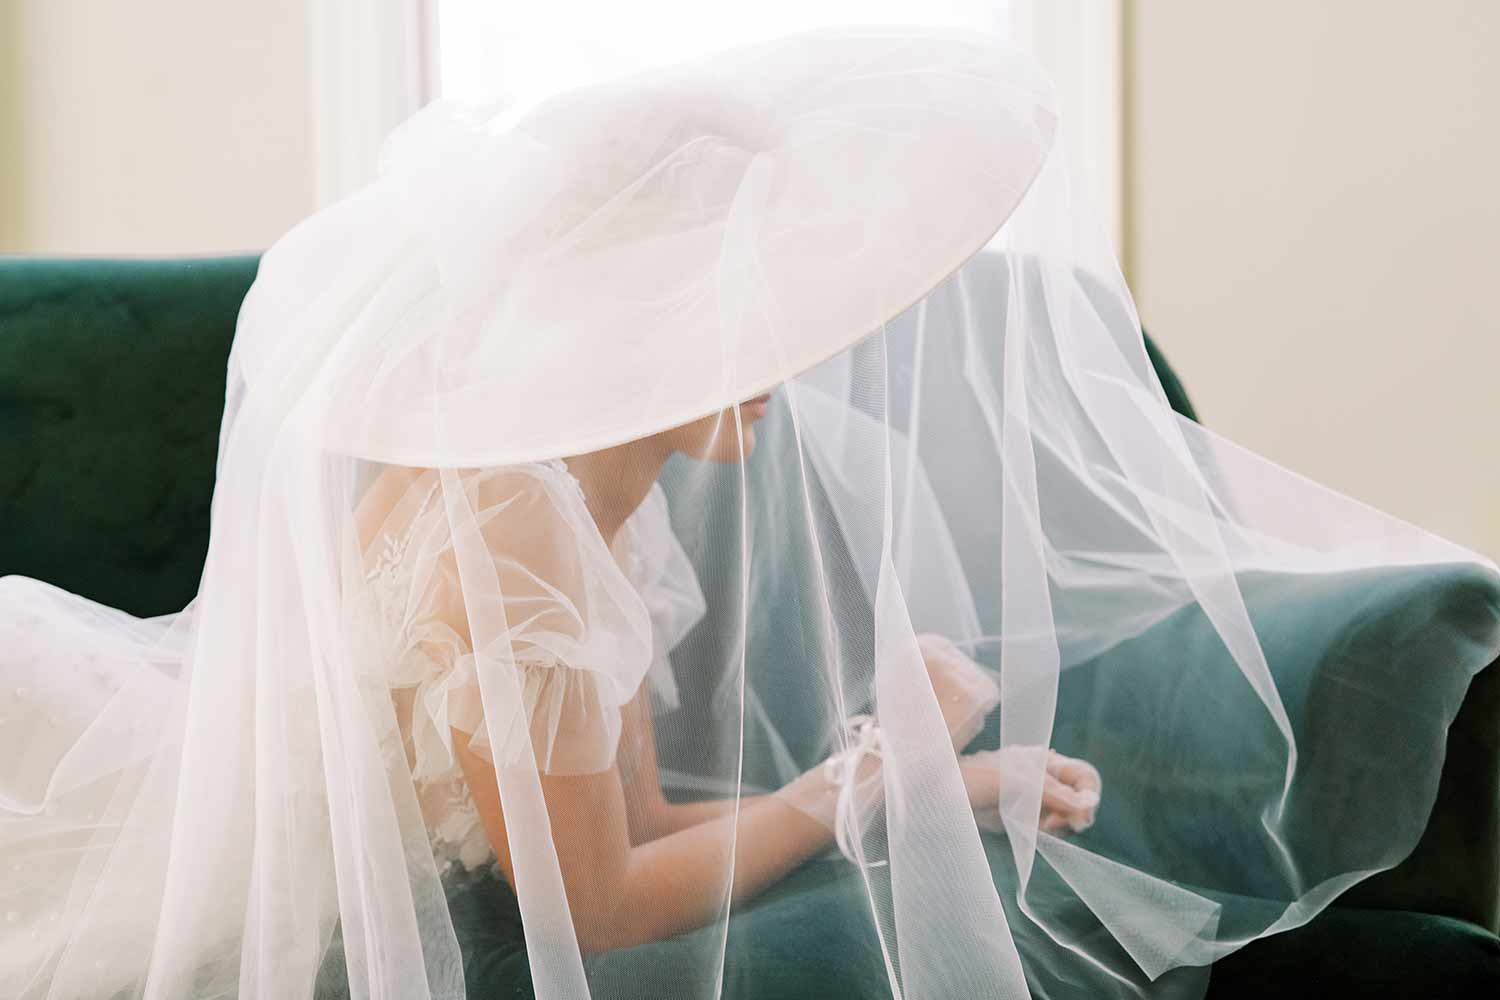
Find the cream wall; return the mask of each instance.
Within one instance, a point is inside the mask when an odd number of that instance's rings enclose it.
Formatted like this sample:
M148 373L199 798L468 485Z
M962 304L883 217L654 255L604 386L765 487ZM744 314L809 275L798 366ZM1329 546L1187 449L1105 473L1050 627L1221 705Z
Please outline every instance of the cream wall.
M1500 8L1493 0L1429 0L1421 4L1360 0L1266 0L1253 4L1183 0L1131 0L1126 14L1126 265L1144 323L1180 370L1207 424L1282 464L1500 559Z
M191 0L0 0L0 250L81 254L217 252L263 248L313 208L313 167L309 103L306 0L260 0L256 3Z

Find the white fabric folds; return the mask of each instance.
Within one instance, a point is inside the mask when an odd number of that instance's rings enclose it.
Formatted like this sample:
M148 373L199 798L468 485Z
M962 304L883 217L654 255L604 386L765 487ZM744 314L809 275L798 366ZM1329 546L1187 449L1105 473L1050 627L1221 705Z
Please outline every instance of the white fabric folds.
M1209 963L1252 940L1306 923L1348 887L1409 854L1432 809L1447 729L1473 676L1500 653L1500 576L1488 561L1272 465L1168 409L1121 275L1086 271L1104 236L1070 196L1049 84L1026 58L983 36L941 30L844 30L805 34L558 96L521 113L433 105L391 135L374 185L302 222L268 252L241 313L228 372L209 553L197 599L179 614L142 622L27 578L0 579L0 995L39 998L479 998L530 987L538 998L763 997L772 961L815 996L817 977L896 998L1201 996ZM496 958L503 912L515 915L507 962Z

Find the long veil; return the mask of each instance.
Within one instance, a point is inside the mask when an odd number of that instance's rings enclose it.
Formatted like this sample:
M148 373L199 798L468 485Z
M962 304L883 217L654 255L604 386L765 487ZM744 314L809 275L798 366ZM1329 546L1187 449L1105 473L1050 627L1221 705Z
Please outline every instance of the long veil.
M376 184L304 221L269 251L241 314L228 376L209 552L198 597L178 615L141 621L25 578L0 579L0 909L0 994L19 997L464 998L477 968L454 885L490 863L494 839L442 828L458 758L492 763L519 935L514 975L541 997L755 996L809 948L843 980L906 997L1201 996L1210 963L1252 940L1308 922L1343 890L1409 854L1433 806L1446 733L1472 677L1500 651L1500 576L1488 561L1290 473L1172 413L1149 363L1130 296L1095 222L1071 199L1048 82L1022 55L976 35L888 29L807 34L556 97L525 114L435 105L392 134ZM722 802L731 821L708 826L693 924L619 940L581 915L638 923L637 875L578 866L560 845L612 833L549 804L549 787L618 768L623 801ZM825 852L757 895L737 895L760 829L732 821L747 803L850 756L878 758L878 795L850 795L856 769L832 777L837 836ZM569 461L719 413L731 456L674 455L618 537L603 537ZM996 685L999 704L972 746L1007 755L1002 793L976 815L923 653L926 634L946 637ZM1085 830L1043 824L1048 747L1091 763L1103 778L1097 816ZM771 392L751 445L737 403ZM658 879L687 879L668 858Z

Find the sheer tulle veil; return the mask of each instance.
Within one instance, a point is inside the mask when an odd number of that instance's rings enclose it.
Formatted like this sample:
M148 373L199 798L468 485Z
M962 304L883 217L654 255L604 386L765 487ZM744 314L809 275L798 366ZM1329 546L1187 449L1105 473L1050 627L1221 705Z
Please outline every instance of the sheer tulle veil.
M0 580L0 697L18 702L0 725L0 994L21 997L308 997L334 977L351 998L462 998L467 990L449 870L491 863L489 840L445 833L432 805L463 751L493 762L531 986L539 998L709 996L768 957L738 944L737 827L725 825L700 926L639 946L598 949L579 939L579 901L615 885L569 868L558 849L568 818L548 812L547 782L614 768L632 754L632 706L646 704L661 782L674 802L770 793L831 760L879 757L874 795L852 767L831 771L836 868L858 904L841 915L780 896L788 935L804 920L864 921L871 950L842 955L901 997L1201 996L1209 963L1256 938L1305 923L1353 883L1400 862L1420 837L1435 794L1445 734L1472 677L1500 652L1500 579L1488 561L1286 471L1171 412L1149 362L1128 291L1096 221L1070 196L1051 85L1026 57L982 35L939 30L847 29L798 35L555 96L523 112L435 103L389 136L375 183L297 225L268 252L240 315L228 375L209 551L197 599L179 614L141 621L23 577ZM602 537L569 461L720 414L730 461L677 453L617 538ZM999 696L988 730L1010 769L999 801L976 816L924 657L929 634L950 640ZM1061 832L1043 824L1048 746L1092 762L1104 784L1092 827ZM1447 591L1391 628L1349 610L1369 580L1442 578ZM751 445L738 403L771 392Z

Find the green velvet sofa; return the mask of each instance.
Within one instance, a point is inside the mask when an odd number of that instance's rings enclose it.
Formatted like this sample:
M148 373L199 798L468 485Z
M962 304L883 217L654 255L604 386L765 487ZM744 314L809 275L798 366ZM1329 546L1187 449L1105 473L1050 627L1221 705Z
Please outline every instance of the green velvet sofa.
M0 257L0 575L26 574L144 617L179 610L194 595L205 553L227 356L240 302L254 278L258 257L103 260ZM1473 680L1450 734L1438 799L1422 842L1401 865L1360 884L1307 926L1249 946L1213 967L1208 995L1215 1000L1272 993L1287 997L1338 995L1423 998L1500 996L1500 809L1500 670L1490 667ZM530 995L524 949L514 934L496 933L493 952L476 957L469 978L473 997ZM795 982L765 979L741 996L823 998L880 996L883 986L819 978L794 960L761 953L758 967L801 969ZM1187 397L1159 351L1147 344L1173 408L1193 417ZM502 929L516 920L514 910L473 897L474 921ZM781 901L827 875L812 864L781 891ZM757 911L770 921L781 903L775 894L742 925L753 929ZM753 954L732 946L726 978L736 976L735 956ZM843 947L835 927L827 940L806 947ZM482 938L469 938L466 948L482 949Z

